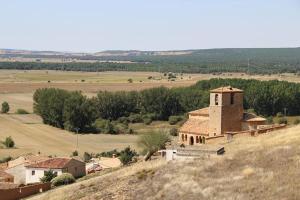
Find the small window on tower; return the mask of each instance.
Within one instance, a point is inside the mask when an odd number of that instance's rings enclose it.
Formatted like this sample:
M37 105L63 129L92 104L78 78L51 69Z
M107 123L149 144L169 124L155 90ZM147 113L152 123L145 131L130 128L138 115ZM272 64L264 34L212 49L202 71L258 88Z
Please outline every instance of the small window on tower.
M219 98L217 93L215 96L215 105L218 105L219 103Z
M231 93L231 104L234 104L234 93Z

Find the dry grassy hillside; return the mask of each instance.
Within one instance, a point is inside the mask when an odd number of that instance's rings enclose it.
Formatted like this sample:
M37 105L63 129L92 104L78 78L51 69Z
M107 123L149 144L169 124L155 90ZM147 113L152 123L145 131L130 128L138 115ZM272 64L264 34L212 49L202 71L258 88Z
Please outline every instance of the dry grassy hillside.
M158 160L147 163L141 163L101 176L85 181L79 182L69 186L62 187L32 198L36 200L82 199L171 199L223 199L221 200L241 199L245 200L252 199L276 199L280 200L287 199L300 199L300 186L299 182L300 174L300 126L296 126L290 128L274 132L269 134L256 137L245 137L236 139L231 143L225 145L226 151L225 156L206 158L207 159L181 162L177 161L167 163L161 160Z

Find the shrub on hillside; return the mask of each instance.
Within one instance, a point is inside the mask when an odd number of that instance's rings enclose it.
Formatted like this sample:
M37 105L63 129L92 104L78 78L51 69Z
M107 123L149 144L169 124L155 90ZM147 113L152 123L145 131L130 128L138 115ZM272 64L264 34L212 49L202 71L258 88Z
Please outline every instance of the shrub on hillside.
M136 155L137 157L137 153L129 147L126 147L125 149L120 152L120 156L119 158L123 165L126 165L133 161L133 159Z
M24 109L17 109L16 114L29 114L29 112Z
M46 172L45 170L44 175L41 179L40 178L41 182L46 183L47 182L51 182L52 179L56 177L57 177L57 173L56 173L51 170L47 171Z
M91 160L92 156L92 155L87 152L84 152L83 159L84 157L84 162L87 162Z
M281 112L279 112L275 115L280 118L284 116L283 115Z
M52 186L57 186L70 184L75 182L75 179L72 174L68 173L64 173L52 179L51 182Z
M114 154L117 158L120 154L120 152L115 149L114 150L105 152L103 152L96 154L96 157L113 157Z
M152 123L152 119L147 117L143 118L143 120L144 124L149 125Z
M182 120L182 117L180 116L170 116L169 119L169 123L170 125L174 125L178 123L178 122Z
M5 157L1 159L0 158L0 163L4 163L9 161L12 160L12 157L10 156L6 157Z
M6 137L5 141L2 143L8 148L13 148L15 145L15 143L11 136L7 137Z
M283 118L279 118L278 123L281 124L287 124L288 122L286 118L282 117Z
M178 136L178 130L175 128L171 128L169 132L171 136Z
M71 156L74 156L72 157L77 156L79 155L79 154L77 150L74 151L74 153L73 151Z
M143 119L141 115L139 114L131 114L128 118L131 123L139 123L143 122Z
M8 103L6 101L2 103L1 113L8 113L10 108Z
M267 124L273 124L274 123L272 115L271 117L270 115L267 119Z
M293 123L294 125L298 125L300 123L300 119L295 119Z

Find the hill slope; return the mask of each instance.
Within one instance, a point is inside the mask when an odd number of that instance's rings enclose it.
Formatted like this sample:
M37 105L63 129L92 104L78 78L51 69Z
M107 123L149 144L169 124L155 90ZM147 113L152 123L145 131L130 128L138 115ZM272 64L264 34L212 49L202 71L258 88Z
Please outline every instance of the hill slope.
M300 176L299 166L300 160L300 135L299 126L286 129L257 137L245 137L237 138L231 143L225 144L226 154L223 156L200 160L181 162L171 162L167 163L161 160L152 161L148 163L141 163L101 176L85 181L79 182L72 185L56 189L30 199L35 200L81 199L171 199L247 199L300 199L300 190L299 180Z

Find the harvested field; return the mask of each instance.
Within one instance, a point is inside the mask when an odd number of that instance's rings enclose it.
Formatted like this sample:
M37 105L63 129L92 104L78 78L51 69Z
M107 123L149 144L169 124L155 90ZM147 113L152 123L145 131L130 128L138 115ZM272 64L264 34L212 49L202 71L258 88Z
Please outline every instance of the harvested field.
M24 115L20 115L10 114L6 115L2 114L0 117L0 140L2 140L8 136L12 136L16 144L16 149L0 149L0 158L6 156L16 156L27 153L36 153L40 152L45 155L69 156L76 148L76 134L49 126L43 124L40 118L34 114ZM113 148L122 149L128 146L135 147L137 136L133 135L118 135L96 134L90 134L82 135L78 135L79 146L78 150L82 156L84 152L96 153L104 151L112 150Z

